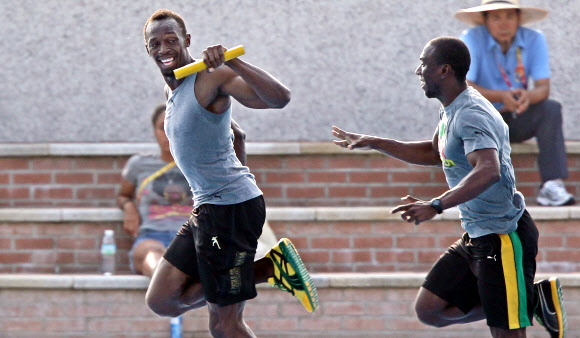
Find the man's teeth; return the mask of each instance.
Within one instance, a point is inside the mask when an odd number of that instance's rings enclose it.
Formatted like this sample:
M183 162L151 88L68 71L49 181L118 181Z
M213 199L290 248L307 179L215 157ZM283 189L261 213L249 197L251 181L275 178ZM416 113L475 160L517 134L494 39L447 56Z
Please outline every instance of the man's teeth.
M171 63L174 59L172 58L165 58L167 59L163 59L160 61L164 64L166 64L166 65Z

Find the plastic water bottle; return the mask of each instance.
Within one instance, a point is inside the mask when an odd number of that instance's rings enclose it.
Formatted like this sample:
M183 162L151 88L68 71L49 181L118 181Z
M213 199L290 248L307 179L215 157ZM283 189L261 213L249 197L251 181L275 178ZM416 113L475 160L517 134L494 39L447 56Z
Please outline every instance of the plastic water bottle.
M171 333L170 337L173 338L182 338L182 317L180 316L178 317L174 317L170 319L171 329Z
M104 235L102 240L101 253L101 272L106 275L112 275L115 271L115 267L116 247L113 230L105 230Z

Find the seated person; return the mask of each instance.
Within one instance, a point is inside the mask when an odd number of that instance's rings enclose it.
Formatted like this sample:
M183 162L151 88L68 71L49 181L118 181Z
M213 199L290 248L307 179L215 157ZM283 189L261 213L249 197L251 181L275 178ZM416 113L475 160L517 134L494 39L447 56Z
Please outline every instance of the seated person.
M129 255L132 270L137 273L151 277L158 262L182 225L189 219L193 206L191 190L184 176L176 166L169 149L169 143L164 130L165 105L160 105L153 111L152 120L155 136L161 152L155 155L134 155L128 161L122 173L121 187L117 197L117 204L124 212L124 230L132 236L135 240ZM232 119L232 128L234 135L234 147L237 156L244 165L246 161L245 152L245 134L236 122ZM277 239L266 222L259 242L256 257L262 257L269 248L277 243Z
M568 172L562 125L561 104L548 98L550 90L550 71L547 44L543 33L521 26L524 24L543 19L548 11L538 8L518 6L518 1L495 1L483 0L481 6L460 10L454 16L460 20L475 26L464 31L460 37L467 45L471 54L471 66L467 76L467 83L474 87L498 109L509 127L510 142L521 142L535 137L539 148L538 164L542 183L536 200L540 205L557 206L574 204L574 197L566 191L562 179L568 178Z

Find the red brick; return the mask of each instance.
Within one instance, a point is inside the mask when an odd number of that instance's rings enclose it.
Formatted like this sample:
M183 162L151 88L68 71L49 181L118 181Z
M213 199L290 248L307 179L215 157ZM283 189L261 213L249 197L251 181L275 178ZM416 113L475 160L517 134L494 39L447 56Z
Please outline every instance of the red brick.
M57 242L57 247L60 249L81 249L86 250L93 249L97 249L100 239L94 238L59 238Z
M294 157L289 157L285 159L286 168L291 169L320 169L325 168L325 156L298 156Z
M102 198L107 199L115 199L115 188L79 188L77 191L77 198L82 199L98 199Z
M328 188L330 198L359 198L367 196L367 188L363 186L363 187L348 186L338 187L332 186Z
M415 186L411 187L411 193L410 195L420 199L430 199L437 196L441 195L443 193L448 190L448 186L441 186L443 185L435 186L429 186L424 185L420 186Z
M92 157L90 158L76 158L73 162L73 169L116 169L116 162L114 158L108 157L98 157L94 158Z
M103 333L112 332L129 332L131 328L130 322L123 318L114 318L107 317L103 318L89 318L87 326L88 331L95 332Z
M31 160L32 169L37 170L70 170L72 167L72 159L66 158L50 157L52 158L36 158Z
M330 255L329 251L322 251L318 250L314 251L305 250L301 250L299 253L301 257L301 259L306 263L304 264L321 263L329 263L330 261Z
M580 262L580 250L543 250L545 253L545 260L549 262Z
M553 236L541 234L538 241L538 246L542 248L555 247L562 247L563 245L564 240L562 236ZM570 239L575 237L567 237L567 242L570 243Z
M55 173L55 182L59 184L93 184L94 182L93 174L91 173L65 172L67 173Z
M342 321L342 325L343 329L350 330L357 330L372 331L385 330L385 320L381 318L347 318Z
M318 238L311 238L311 248L315 248L319 249L326 248L350 248L350 239L346 238L320 237Z
M73 198L73 192L71 188L58 188L50 187L46 188L44 187L34 188L34 199L69 199Z
M392 182L401 183L424 183L431 182L431 173L426 171L418 172L413 172L409 171L407 172L391 172L391 178Z
M319 235L321 234L326 235L330 233L330 225L324 223L310 222L288 222L288 231L291 233L295 233L299 234L303 236Z
M335 330L340 327L342 320L341 318L312 317L303 317L300 322L300 329L308 331L322 331Z
M367 263L371 261L371 253L368 251L333 251L332 254L332 262L337 263L350 263L367 262Z
M443 250L439 251L418 251L418 262L421 263L434 263L440 256L443 252Z
M381 187L370 187L370 197L376 198L387 197L393 197L398 198L403 197L409 194L409 187L405 186L383 186Z
M117 173L98 173L97 176L97 184L120 184L122 178L120 172L115 172Z
M51 320L47 320L46 323L45 330L51 332L61 332L63 333L84 331L85 327L85 320L82 318L69 318L65 319L57 318L52 318Z
M286 190L286 196L289 198L321 198L325 197L325 189L322 187L287 187Z
M329 157L327 160L327 168L332 169L360 168L367 168L367 163L364 157L348 156L346 157Z
M566 247L577 248L579 248L580 246L580 236L567 236L566 239ZM539 246L543 247L545 246L541 245ZM542 237L543 236L540 236L540 240Z
M541 181L539 171L536 170L532 171L526 171L520 170L516 172L516 180L518 184L526 182L531 182L539 185Z
M342 222L337 222L332 225L332 232L338 234L369 234L373 232L372 223L368 222L351 222L346 221Z
M355 183L386 183L388 180L388 172L366 171L352 171L348 173L350 182Z
M4 264L25 263L30 263L31 261L31 253L14 252L12 253L0 253L0 261Z
M13 180L14 184L46 184L51 183L51 174L47 173L13 173Z
M402 237L398 237L396 243L396 248L434 248L435 241L433 237L429 237L406 236Z
M166 332L168 324L166 318L147 318L142 319L134 319L130 321L132 329L131 332ZM208 320L204 320L202 328L206 328L209 327ZM187 317L183 321L183 333L186 338L185 324ZM130 315L126 317L132 318ZM134 306L131 307L134 308Z
M24 249L52 249L54 246L54 240L50 238L27 238L25 239L15 239L14 241L15 245L15 249L23 250Z
M8 238L0 238L0 250L2 250L11 249L12 244L12 240Z
M8 184L10 179L10 175L9 175L5 173L0 173L0 184Z
M279 169L283 168L282 161L281 157L273 156L248 156L247 164L251 169L251 171L263 169Z
M28 159L24 158L0 158L0 168L2 168L2 170L11 170L24 169L28 169L29 167L29 163Z
M360 315L364 314L364 305L360 302L343 302L331 301L324 303L324 312L325 316L329 316L342 315L351 316Z
M43 329L43 320L37 319L17 319L7 318L2 320L2 331L7 332L39 332L39 337Z
M287 172L277 171L275 172L270 172L266 173L265 182L270 183L303 183L305 180L303 172Z
M375 235L372 237L356 237L353 239L354 243L354 248L360 249L365 248L393 248L393 240L392 236L386 236L380 237Z
M511 156L512 164L516 170L516 177L517 175L517 171L521 169L529 169L533 168L537 169L537 157L534 153L534 155L519 155Z
M371 168L409 168L412 166L407 163L403 161L384 155L379 155L381 156L376 156L368 158L368 167Z
M7 199L11 200L16 199L25 199L30 198L30 192L28 188L18 188L10 187L8 188L0 188L0 199Z
M76 262L80 264L97 264L99 263L101 258L100 256L100 252L96 249L95 250L89 251L84 251L82 252L78 251L75 253L76 257Z
M336 172L309 172L308 175L308 182L315 182L320 183L318 182L333 183L345 183L346 181L347 174L344 172L338 172L334 171Z
M298 322L296 318L277 318L273 317L266 321L260 321L259 324L258 329L263 330L274 330L279 331L290 330L294 330L298 329ZM304 325L300 325L301 328Z
M6 237L6 235L12 236L13 235L20 235L33 236L35 233L36 227L32 225L26 223L10 224L0 224L0 235Z
M381 263L402 262L408 263L415 262L415 250L406 250L402 251L398 249L397 251L375 251L374 255L377 262Z

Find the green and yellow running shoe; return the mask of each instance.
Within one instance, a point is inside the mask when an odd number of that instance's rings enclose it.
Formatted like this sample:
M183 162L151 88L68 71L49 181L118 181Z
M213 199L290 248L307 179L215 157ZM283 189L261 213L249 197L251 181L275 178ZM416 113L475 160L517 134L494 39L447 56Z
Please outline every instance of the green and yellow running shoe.
M318 306L318 297L316 288L296 249L289 239L283 238L265 255L272 260L274 267L274 277L269 277L268 283L290 293L300 300L306 309L310 312L315 311Z
M552 338L565 338L567 331L567 321L565 308L563 302L562 292L560 283L558 277L551 277L548 279L541 280L533 284L538 300L538 302L534 311L534 316L540 324L546 328Z

